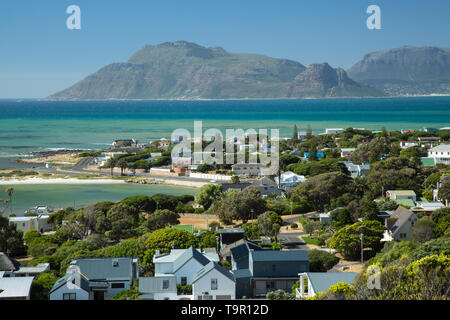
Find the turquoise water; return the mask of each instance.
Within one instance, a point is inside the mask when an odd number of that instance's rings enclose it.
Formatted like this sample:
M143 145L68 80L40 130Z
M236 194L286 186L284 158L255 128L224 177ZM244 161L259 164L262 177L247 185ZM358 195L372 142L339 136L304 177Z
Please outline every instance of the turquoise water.
M39 205L49 205L58 208L64 208L70 206L77 208L83 207L91 203L102 201L119 201L131 195L152 195L158 193L162 193L176 195L195 195L198 189L192 188L174 186L158 185L122 184L87 184L83 185L79 184L37 184L33 185L0 185L0 198L7 199L8 197L4 192L8 187L12 187L16 190L13 196L13 212L18 215L22 215L26 209ZM6 214L11 213L7 209Z
M227 128L255 128L280 129L281 136L291 136L294 123L300 129L306 128L309 123L315 133L323 132L325 127L350 127L372 129L379 129L384 125L388 130L419 129L425 126L441 127L450 125L450 97L420 97L414 98L346 99L272 100L195 101L50 101L28 100L0 100L0 169L15 166L12 161L33 151L39 151L57 148L75 148L96 149L106 147L115 139L128 138L136 138L143 142L170 136L171 132L177 128L185 128L193 132L193 120L202 120L204 129L212 127L223 130Z

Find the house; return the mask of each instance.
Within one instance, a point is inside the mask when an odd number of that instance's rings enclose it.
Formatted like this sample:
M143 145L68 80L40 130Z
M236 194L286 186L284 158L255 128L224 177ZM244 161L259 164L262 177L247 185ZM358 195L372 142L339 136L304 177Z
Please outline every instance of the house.
M283 192L282 190L278 188L278 184L273 180L266 177L264 177L252 182L251 186L258 188L263 198L267 197L269 195L274 194L278 196L282 196Z
M431 133L435 133L439 130L437 128L429 127L425 127L424 126L423 131Z
M41 233L48 232L53 230L53 224L47 223L47 219L49 218L49 215L41 214L37 216L32 216L10 217L7 219L15 225L16 229L22 231L25 236L26 231L35 230Z
M244 234L245 230L242 228L225 228L221 229L216 230L219 234L219 238L220 248L224 248L224 247L244 238Z
M327 291L329 287L338 283L341 282L347 283L351 285L358 273L352 272L306 272L304 273L299 273L299 284L307 284L305 285L300 285L296 290L296 298L303 298L314 297L318 293Z
M352 177L353 178L361 177L367 175L370 170L370 164L366 164L356 165L352 162L346 161L345 160L344 164Z
M136 147L138 143L135 139L123 139L119 140L115 140L111 145L112 148L117 148L134 147L132 146Z
M242 238L234 242L224 246L225 247L221 248L219 253L221 258L230 262L231 264L231 249L239 245L246 243L252 248L260 249L262 248L255 243Z
M418 137L417 140L420 143L421 147L425 147L430 148L434 146L436 144L440 142L440 138L438 137Z
M30 300L30 293L31 287L34 277L0 277L0 300Z
M326 128L325 130L325 134L336 134L343 133L345 130L342 128Z
M341 152L340 157L343 158L349 158L353 153L356 149L357 148L341 148Z
M170 146L170 141L166 140L168 139L163 138L159 140L157 144L157 147L161 149L168 150Z
M401 149L405 149L418 146L419 144L416 142L405 141L401 141L400 144Z
M307 140L308 135L307 131L298 131L297 134L298 140L303 141Z
M435 159L435 163L439 163L450 164L450 144L442 144L428 150L428 156L429 158L433 158Z
M217 261L219 256L214 257L209 254L201 252L191 246L189 249L172 249L170 253L166 254L162 254L157 250L153 258L153 262L155 270L155 277L172 275L175 276L177 284L186 285L192 285L193 275L201 269L207 264L213 260Z
M291 171L286 171L288 172L284 172L280 175L280 179L277 177L275 177L275 181L281 188L286 190L287 189L294 187L299 184L304 182L307 180L304 175L299 175Z
M252 248L246 243L237 246L231 249L232 263L232 271L236 280L236 298L248 297L255 298L265 297L268 292L280 289L290 292L297 279L298 273L309 271L309 260L306 250L268 250Z
M425 213L428 215L432 214L434 211L443 208L445 208L445 206L442 202L438 201L433 201L431 202L421 202L417 203L417 206L410 209L415 213Z
M33 267L21 267L19 262L0 251L0 272L2 273L2 277L6 278L7 277L25 277L36 276L45 271L50 270L50 263L40 263Z
M179 300L180 298L177 294L177 288L176 277L173 275L165 275L167 276L145 277L139 277L139 292L142 294L138 297L145 300Z
M239 163L237 164L233 164L232 167L232 171L237 175L240 177L246 177L255 176L257 177L265 175L269 175L271 174L268 169L264 164L258 163Z
M416 195L414 191L412 190L389 190L386 192L386 196L391 200L395 201L399 204L406 206L411 207L415 206L416 199Z
M138 259L130 257L120 257L116 258L86 258L73 260L68 268L66 275L57 282L50 291L50 300L58 300L71 299L75 296L75 300L102 300L113 297L123 290L127 290L132 286L133 280L137 279L138 275Z
M326 212L328 213L320 213L319 216L319 220L321 224L329 224L330 222L330 212Z
M42 272L49 271L50 269L50 263L40 263L35 266L31 267L20 267L18 270L14 271L14 277L25 277L36 276L42 273Z
M385 226L387 229L384 233L382 241L403 240L412 240L412 227L418 218L413 212L401 206L400 206L392 213L391 217L385 220Z
M236 294L236 282L233 274L222 266L215 262L210 262L194 275L192 287L193 296L195 300L235 300Z

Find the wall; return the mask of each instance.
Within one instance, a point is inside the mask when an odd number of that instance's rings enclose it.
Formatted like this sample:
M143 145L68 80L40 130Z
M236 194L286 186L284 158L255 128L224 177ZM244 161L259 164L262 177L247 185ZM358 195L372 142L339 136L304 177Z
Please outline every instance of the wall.
M217 295L231 295L231 299L234 300L236 296L236 287L235 282L230 279L218 271L214 269L206 274L201 278L193 284L193 295L195 300L198 300L198 296L202 294L202 292L208 292L212 296L215 301ZM211 279L215 278L218 279L218 290L211 290Z
M66 284L62 286L55 291L50 294L50 300L63 300L63 294L66 293L76 293L76 299L79 300L89 300L89 293L84 290L80 288L76 289L69 289Z
M189 177L190 176L192 178L196 178L203 179L214 180L231 181L231 176L214 174L196 173L190 173Z
M179 284L181 283L181 278L186 276L187 280L187 284L192 284L192 280L194 275L203 268L203 265L201 264L196 260L192 258L186 263L175 273L176 279L176 283Z

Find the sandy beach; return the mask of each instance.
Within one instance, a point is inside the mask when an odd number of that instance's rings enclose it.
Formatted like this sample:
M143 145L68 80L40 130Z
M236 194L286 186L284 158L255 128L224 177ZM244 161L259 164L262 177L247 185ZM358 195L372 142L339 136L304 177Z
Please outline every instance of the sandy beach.
M29 184L122 184L126 182L124 180L108 179L87 179L65 178L44 179L42 178L28 178L24 179L18 179L0 180L0 185L6 185Z

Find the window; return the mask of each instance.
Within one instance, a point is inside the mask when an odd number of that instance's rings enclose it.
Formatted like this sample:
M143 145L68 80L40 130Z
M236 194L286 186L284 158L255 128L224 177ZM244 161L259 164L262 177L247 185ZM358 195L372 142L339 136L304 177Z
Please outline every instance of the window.
M124 283L112 283L111 286L111 288L116 288L114 289L123 288L125 287Z
M187 285L187 277L181 277L181 285L183 286Z
M63 293L63 300L76 300L76 293Z
M163 280L162 285L162 289L164 289L164 290L169 288L169 280Z
M218 280L216 279L211 279L211 290L217 290L218 288Z

